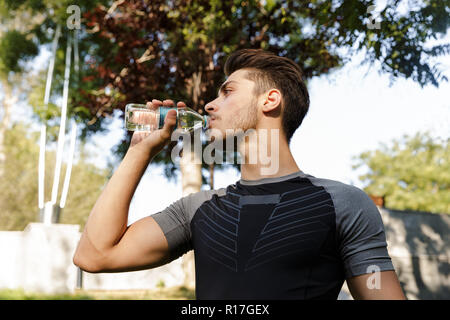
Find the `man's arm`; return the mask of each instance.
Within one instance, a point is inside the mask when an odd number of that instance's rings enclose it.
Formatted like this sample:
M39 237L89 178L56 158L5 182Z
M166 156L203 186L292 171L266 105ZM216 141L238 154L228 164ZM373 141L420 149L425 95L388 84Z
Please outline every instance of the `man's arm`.
M98 199L90 214L73 259L74 264L89 272L103 272L136 270L157 266L168 262L168 244L162 231L152 217L143 218L127 228L129 206L135 191L149 163L154 156L159 153L170 140L171 133L176 121L176 113L172 111L166 115L164 127L151 133L134 132L129 150L123 160ZM146 105L150 108L156 108L163 104L160 101L154 100ZM167 99L164 104L170 105L174 103Z
M405 299L402 291L393 265L387 249L387 244L383 221L380 212L374 203L364 191L356 187L338 183L335 188L331 187L337 217L337 228L340 252L344 265L345 275L349 289L355 299ZM335 190L339 188L340 192Z
M380 272L365 274L347 279L347 285L354 299L361 300L404 300L406 299L402 290L395 271L382 271Z

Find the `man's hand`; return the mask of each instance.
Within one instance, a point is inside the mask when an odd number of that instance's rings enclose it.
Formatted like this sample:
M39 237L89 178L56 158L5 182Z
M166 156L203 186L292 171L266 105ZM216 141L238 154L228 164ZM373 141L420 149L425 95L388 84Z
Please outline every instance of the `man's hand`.
M164 120L164 124L163 128L150 132L136 131L133 135L131 141L129 150L132 149L139 149L145 152L151 152L151 157L152 157L159 153L170 140L176 121L177 112L174 110L170 110L167 114ZM150 102L147 102L147 108L155 110L161 106L173 107L174 103L173 100L165 100L162 102L159 100L154 99ZM186 107L185 102L177 102L177 108L181 108Z

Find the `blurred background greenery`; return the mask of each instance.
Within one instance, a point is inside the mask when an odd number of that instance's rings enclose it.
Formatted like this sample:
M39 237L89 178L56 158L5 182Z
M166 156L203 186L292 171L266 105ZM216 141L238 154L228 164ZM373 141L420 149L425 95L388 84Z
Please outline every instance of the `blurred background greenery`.
M0 300L195 300L195 294L194 290L181 286L167 288L161 287L155 290L137 290L103 291L78 291L73 294L49 294L26 292L22 290L16 290L4 289L0 290Z

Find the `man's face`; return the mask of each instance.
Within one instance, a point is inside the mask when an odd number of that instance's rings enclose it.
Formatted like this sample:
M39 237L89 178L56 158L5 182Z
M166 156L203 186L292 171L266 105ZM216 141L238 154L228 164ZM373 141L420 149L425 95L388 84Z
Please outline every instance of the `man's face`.
M228 78L222 85L219 90L218 97L206 105L205 109L211 118L210 125L210 129L220 130L224 139L226 136L226 130L231 129L235 131L239 129L243 131L256 127L258 116L258 98L253 94L255 83L245 78L247 71L244 69L240 69L231 74Z

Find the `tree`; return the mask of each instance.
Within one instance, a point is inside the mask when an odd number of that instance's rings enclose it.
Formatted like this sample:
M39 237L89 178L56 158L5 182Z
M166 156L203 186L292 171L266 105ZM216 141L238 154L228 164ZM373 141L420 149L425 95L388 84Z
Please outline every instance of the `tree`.
M414 136L405 136L400 140L394 140L391 147L384 144L379 150L363 152L355 159L359 162L352 167L357 168L364 167L368 169L367 173L358 178L367 185L364 189L368 194L384 197L386 207L399 210L415 210L450 214L450 161L450 139L434 139L427 133L418 133Z
M351 58L351 54L362 50L366 52L365 63L381 62L382 71L388 72L394 78L401 76L411 78L423 85L430 84L438 86L439 82L447 79L432 58L450 53L450 44L428 45L427 41L445 35L449 25L449 7L444 2L426 1L401 13L396 9L402 2L397 0L388 0L378 16L381 21L379 28L373 25L370 8L374 1L353 0L347 1L245 1L227 0L228 1L115 1L110 7L100 6L84 14L84 22L88 28L87 33L97 36L96 45L89 54L90 71L86 73L84 81L92 83L91 90L82 92L79 100L73 101L78 107L87 109L98 118L112 114L115 109L123 110L126 103L147 100L157 97L186 101L188 105L201 113L206 102L215 98L218 86L224 79L222 67L228 54L239 48L263 48L293 59L302 67L306 79L321 75L341 66ZM155 159L168 165L171 173L176 170L167 162L168 152ZM116 150L122 157L130 137L129 135Z
M4 162L1 166L5 174L0 181L0 230L23 230L29 222L38 222L38 212L37 207L38 201L37 160L39 156L39 132L30 132L30 126L22 123L16 123L5 132L5 150L6 157ZM88 162L88 154L82 151L78 163L74 163L73 170L76 174L72 175L69 195L61 216L61 223L80 224L83 228L88 215L107 180L109 172L105 169L101 169ZM48 151L46 155L46 186L52 181L51 170L55 164L54 151ZM64 176L60 178L62 184Z
M0 165L4 162L5 158L4 147L4 137L6 129L9 127L11 114L13 106L17 99L13 92L14 84L23 72L22 67L19 63L34 57L38 51L37 46L23 34L16 30L12 30L4 33L0 39L0 82L3 89L3 97L1 101L3 115L0 124ZM0 169L0 177L3 173Z
M39 81L35 78L26 80L32 80L31 87L29 82L22 88L30 98L29 101L35 114L35 120L53 126L57 125L60 114L60 106L55 103L62 95L62 91L64 79L65 57L65 51L70 39L77 38L79 56L86 57L89 49L94 45L82 30L73 30L66 26L71 15L67 8L74 5L78 7L81 12L87 11L99 4L109 2L109 0L20 0L0 0L0 78L5 95L4 110L5 119L9 119L10 108L6 108L13 103L6 104L12 99L7 99L20 79L26 72L22 73L25 66L24 62L28 61L37 56L40 50L53 41L58 25L62 31L58 42L52 87L52 93L48 104L44 105L44 95L46 79L46 70L42 70ZM81 128L81 137L84 141L90 134L106 129L101 120L92 126L87 122L92 118L88 111L82 108L74 109L69 103L68 115L79 123ZM79 73L72 72L70 82L71 96L76 95L84 83L80 81L78 76L83 73L84 64L81 60ZM57 136L57 130L49 130L49 140L55 140Z

